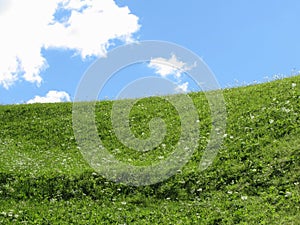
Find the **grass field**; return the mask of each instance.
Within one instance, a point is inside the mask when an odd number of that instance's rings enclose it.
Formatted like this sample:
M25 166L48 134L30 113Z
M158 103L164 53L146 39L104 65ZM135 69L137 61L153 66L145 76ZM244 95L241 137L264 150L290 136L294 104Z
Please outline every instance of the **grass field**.
M227 111L227 126L223 144L214 162L207 170L200 172L198 166L209 137L211 125L210 110L204 93L189 93L198 111L200 131L199 147L190 160L178 173L167 180L153 185L136 187L117 184L106 179L92 169L84 159L76 143L72 126L72 103L18 105L4 105L0 107L0 224L300 224L300 81L300 76L293 77L262 84L223 90ZM151 135L148 124L151 118L159 116L167 123L167 134L163 142L154 151L138 152L123 146L113 133L110 117L113 102L109 101L98 102L96 109L96 117L98 133L106 147L117 159L135 165L148 165L169 156L178 141L180 128L180 121L173 106L156 97L139 100L132 110L130 120L133 133L141 138Z

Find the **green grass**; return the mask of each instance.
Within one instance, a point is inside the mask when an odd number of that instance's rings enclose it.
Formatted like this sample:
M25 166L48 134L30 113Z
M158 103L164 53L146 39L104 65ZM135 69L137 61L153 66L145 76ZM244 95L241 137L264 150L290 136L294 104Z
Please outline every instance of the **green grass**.
M0 224L300 224L300 76L262 84L223 90L228 114L226 133L223 145L213 163L207 170L199 172L198 165L208 140L211 126L210 111L204 93L194 93L190 94L198 111L200 131L199 147L187 165L174 176L163 182L143 187L134 187L113 183L94 171L83 158L77 146L72 129L72 103L0 106ZM110 112L113 102L109 101L98 102L96 109L96 117L98 132L106 148L118 159L133 165L148 165L167 157L171 154L180 136L180 121L175 109L165 101L158 98L140 99L131 112L130 117L132 132L141 139L150 136L148 124L151 118L159 116L167 123L167 134L163 142L155 150L143 153L124 147L114 134L110 120Z

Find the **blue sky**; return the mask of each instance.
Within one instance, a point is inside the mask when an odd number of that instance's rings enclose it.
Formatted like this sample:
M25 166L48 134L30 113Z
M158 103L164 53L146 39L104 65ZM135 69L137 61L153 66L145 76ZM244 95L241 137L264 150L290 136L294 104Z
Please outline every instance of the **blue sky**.
M31 102L60 101L68 101L73 99L77 87L83 74L97 59L105 56L110 50L126 43L145 40L160 40L172 42L189 49L201 57L214 73L221 87L233 86L237 84L259 82L265 81L275 75L282 75L289 76L297 73L300 69L300 46L299 42L300 32L299 26L300 22L300 2L296 0L267 0L263 1L255 0L213 0L209 1L195 0L176 1L140 0L89 0L85 1L75 0L54 0L47 3L37 0L20 1L14 0L0 0L1 49L0 60L0 104L11 104ZM107 96L113 98L126 83L143 76L152 75L159 75L158 70L144 65L138 65L121 70L122 75L114 77L101 97ZM179 85L186 83L185 78L178 80L171 78ZM188 90L198 90L189 82Z

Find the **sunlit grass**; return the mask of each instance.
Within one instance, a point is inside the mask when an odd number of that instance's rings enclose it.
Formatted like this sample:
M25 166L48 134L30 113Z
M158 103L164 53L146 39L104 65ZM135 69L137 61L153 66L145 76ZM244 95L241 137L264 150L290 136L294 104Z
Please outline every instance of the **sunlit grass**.
M300 217L300 76L262 84L223 90L228 114L226 134L224 136L224 143L211 167L202 172L198 172L198 166L209 137L211 119L208 104L203 93L190 93L198 111L200 131L199 147L188 164L174 176L161 183L144 187L131 187L110 182L90 168L83 158L77 146L72 129L72 103L0 106L0 223L51 224L55 223L64 224L142 224L255 224L296 224ZM171 154L179 137L180 125L176 112L172 106L157 98L141 99L133 109L130 116L132 130L137 137L144 138L149 135L148 121L153 117L160 116L168 126L167 136L159 146L151 152L139 153L122 145L113 133L110 120L111 101L98 102L96 109L96 121L99 134L106 148L119 160L136 165L147 165L165 158Z

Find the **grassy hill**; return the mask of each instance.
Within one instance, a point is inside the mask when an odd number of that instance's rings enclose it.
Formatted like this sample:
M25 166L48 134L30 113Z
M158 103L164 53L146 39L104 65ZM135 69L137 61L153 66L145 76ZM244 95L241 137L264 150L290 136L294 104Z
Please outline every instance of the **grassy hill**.
M94 171L84 160L77 146L72 128L72 103L67 103L0 106L0 224L300 224L300 76L262 84L223 90L228 114L226 133L223 145L212 165L207 170L199 172L198 165L207 143L211 126L210 111L204 93L194 93L190 94L198 110L200 130L199 147L187 165L173 177L161 183L143 187L133 187L111 182ZM140 100L131 112L132 130L136 136L149 136L148 122L151 118L158 115L167 123L167 135L162 144L152 151L142 153L126 148L118 140L112 131L110 112L113 102L109 101L98 102L96 109L96 118L99 135L105 145L119 160L136 165L147 165L171 154L179 138L180 121L175 109L169 103L155 97Z

